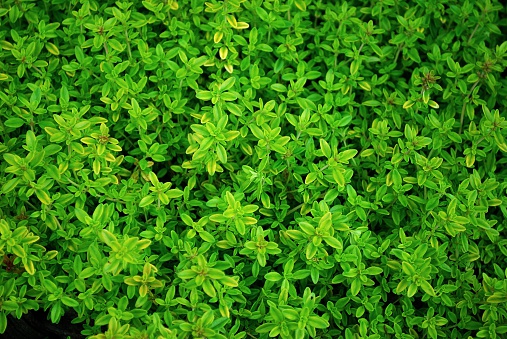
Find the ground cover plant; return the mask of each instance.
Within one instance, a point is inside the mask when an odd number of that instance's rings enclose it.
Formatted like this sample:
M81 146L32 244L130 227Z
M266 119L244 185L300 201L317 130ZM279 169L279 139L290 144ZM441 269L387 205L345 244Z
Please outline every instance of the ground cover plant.
M69 316L87 338L285 338L505 338L507 334L507 166L507 77L507 9L500 1L424 0L341 1L309 0L148 0L144 1L32 0L0 0L0 257L0 333L14 320L41 309L54 324Z

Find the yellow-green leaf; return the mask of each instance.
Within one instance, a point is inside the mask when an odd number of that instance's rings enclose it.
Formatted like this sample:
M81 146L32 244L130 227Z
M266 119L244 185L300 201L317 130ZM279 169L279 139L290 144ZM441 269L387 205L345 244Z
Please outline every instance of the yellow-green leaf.
M45 46L48 51L49 52L54 55L57 56L60 54L59 48L54 44L50 42L47 42Z

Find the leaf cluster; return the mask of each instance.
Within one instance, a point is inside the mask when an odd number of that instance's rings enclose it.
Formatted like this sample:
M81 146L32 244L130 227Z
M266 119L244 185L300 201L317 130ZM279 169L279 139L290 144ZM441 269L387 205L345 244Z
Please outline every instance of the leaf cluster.
M507 8L498 0L333 1L313 0L156 0L138 1L54 0L38 3L31 0L2 0L0 4L0 256L0 332L6 331L8 316L18 317L41 308L55 324L68 314L75 314L74 323L82 325L82 334L92 339L133 338L182 339L305 338L503 338L507 332L507 141L507 40Z

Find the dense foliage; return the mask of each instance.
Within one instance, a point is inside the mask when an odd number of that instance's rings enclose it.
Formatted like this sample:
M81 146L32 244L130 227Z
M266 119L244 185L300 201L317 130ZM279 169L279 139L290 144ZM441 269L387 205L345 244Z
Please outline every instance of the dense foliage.
M311 0L149 0L145 1L45 0L1 0L0 11L0 254L3 258L0 275L0 333L8 326L7 315L20 318L31 310L44 309L55 324L66 314L72 314L89 338L366 338L498 338L507 336L507 157L507 78L507 10L498 0L421 0L343 1Z

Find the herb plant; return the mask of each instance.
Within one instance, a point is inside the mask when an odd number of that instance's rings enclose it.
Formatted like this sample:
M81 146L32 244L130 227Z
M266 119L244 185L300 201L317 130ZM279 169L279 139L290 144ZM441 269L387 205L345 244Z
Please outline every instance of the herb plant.
M374 338L501 338L507 336L507 75L507 8L498 0L331 1L315 0L157 0L135 1L57 0L1 0L0 5L0 235L0 332L7 330L9 317L21 318L30 311L43 310L54 324L70 313L88 339L195 338L231 339L280 337L284 339L327 338L339 339Z

